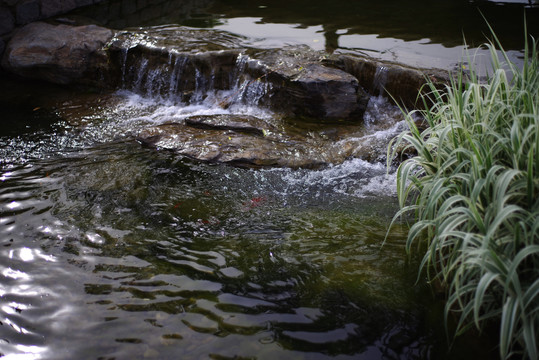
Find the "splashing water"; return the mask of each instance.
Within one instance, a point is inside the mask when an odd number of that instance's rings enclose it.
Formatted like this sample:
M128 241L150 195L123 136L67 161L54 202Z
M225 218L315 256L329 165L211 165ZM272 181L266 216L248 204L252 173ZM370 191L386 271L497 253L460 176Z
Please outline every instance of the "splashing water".
M190 161L169 153L142 147L133 140L139 129L167 122L179 122L195 114L245 113L273 122L275 113L236 101L227 108L213 106L231 92L210 92L198 102L185 102L159 95L156 87L151 93L123 90L99 99L98 106L86 99L61 100L49 127L28 129L15 135L0 136L0 234L0 353L36 359L137 358L234 358L284 359L379 358L388 353L407 359L433 358L448 351L439 338L439 319L432 301L421 286L414 287L415 267L408 262L403 251L406 228L399 224L390 232L385 247L380 247L396 208L394 172L388 173L384 164L353 159L317 170L299 169L245 169ZM393 109L381 99L371 101L364 133L383 138L400 129L400 120L379 109Z

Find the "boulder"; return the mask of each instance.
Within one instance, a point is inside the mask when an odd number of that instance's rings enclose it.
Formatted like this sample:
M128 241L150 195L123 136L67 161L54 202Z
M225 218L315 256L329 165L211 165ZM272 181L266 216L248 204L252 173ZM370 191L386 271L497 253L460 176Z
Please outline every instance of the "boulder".
M3 35L10 32L14 29L15 24L15 20L12 15L10 10L8 8L0 6L0 35Z
M193 116L179 122L170 122L144 129L137 134L137 140L144 145L161 150L168 150L180 155L199 161L226 164L234 166L254 168L269 167L315 168L330 164L338 164L351 157L373 162L384 161L388 145L392 138L403 129L397 128L372 134L365 133L363 128L353 125L315 125L308 131L301 127L289 125L281 120L280 125L276 125L277 119L265 120L246 115L215 115Z
M52 17L52 16L60 14L65 13L74 9L79 6L75 0L65 0L61 1L43 1L41 5L41 11L44 18Z
M152 96L157 95L176 98L189 104L193 95L203 97L210 91L217 90L225 90L231 88L231 78L239 52L238 50L222 50L192 53L179 51L173 47L168 48L155 46L147 43L132 44L115 38L109 45L107 51L108 57L109 75L106 82L109 87L122 87L144 95Z
M346 54L338 54L328 58L324 62L325 64L345 71L356 77L361 85L370 93L375 96L379 96L390 97L400 104L410 108L415 108L423 104L418 102L418 96L422 89L428 78L438 83L449 83L449 76L447 72L437 69L419 69L406 66L402 64L387 62L383 62L372 58Z
M319 122L354 121L361 121L370 96L362 89L356 77L340 69L323 66L322 61L324 54L314 51L307 47L300 46L281 49L259 51L251 55L252 60L248 62L246 71L250 73L252 77L269 82L271 88L265 100L271 108L292 116L305 118Z
M20 2L16 6L15 10L16 16L16 21L18 25L23 25L39 19L40 15L40 5L39 0L25 0Z
M111 30L93 25L75 27L64 25L55 26L41 22L34 22L23 27L16 32L7 45L2 61L2 67L6 70L24 77L44 80L59 84L83 83L94 84L100 81L98 72L108 64L103 48L106 43L112 38L113 34Z
M287 47L283 49L258 49L242 47L242 39L224 32L168 26L139 32L125 32L117 35L108 48L116 74L121 73L123 85L136 91L153 94L174 91L180 96L182 101L189 102L194 92L221 90L236 90L236 94L223 103L224 107L236 101L265 106L295 118L300 117L319 122L353 121L360 122L369 98L354 76L340 69L324 66L321 60L325 55L306 46Z

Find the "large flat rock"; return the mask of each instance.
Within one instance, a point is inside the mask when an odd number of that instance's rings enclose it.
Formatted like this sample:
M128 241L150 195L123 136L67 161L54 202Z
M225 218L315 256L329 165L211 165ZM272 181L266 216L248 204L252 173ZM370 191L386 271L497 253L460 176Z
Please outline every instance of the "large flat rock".
M228 116L229 127L223 125L219 115L215 121L222 124L213 126L208 124L212 122L211 116L204 119L196 119L188 120L184 123L168 123L148 128L140 132L137 138L140 143L159 149L166 149L186 157L206 162L222 163L242 167L290 167L294 168L305 167L309 168L327 164L317 153L310 154L304 143L295 140L289 137L284 137L280 134L270 133L264 129L273 127L268 123L261 127L249 124L254 118L247 119L243 116L232 115ZM256 121L259 125L263 125L263 120L257 119Z

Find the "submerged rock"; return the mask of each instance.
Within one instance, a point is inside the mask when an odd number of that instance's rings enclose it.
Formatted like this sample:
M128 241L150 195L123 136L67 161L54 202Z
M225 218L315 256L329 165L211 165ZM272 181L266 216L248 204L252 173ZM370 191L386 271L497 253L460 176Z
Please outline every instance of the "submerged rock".
M2 66L6 70L24 77L48 81L59 84L86 83L97 83L100 79L95 75L107 65L107 58L103 49L104 45L112 38L113 34L111 30L93 25L75 27L64 25L53 25L41 22L36 22L24 26L16 32L7 45L2 61Z

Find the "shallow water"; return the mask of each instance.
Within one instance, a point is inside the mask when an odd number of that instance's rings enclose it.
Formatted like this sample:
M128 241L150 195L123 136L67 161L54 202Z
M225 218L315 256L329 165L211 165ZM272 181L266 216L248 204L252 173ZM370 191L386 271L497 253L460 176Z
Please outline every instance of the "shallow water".
M204 104L188 105L122 91L110 94L72 94L47 88L22 103L3 104L12 120L0 137L0 352L9 359L186 358L323 359L327 358L392 359L486 358L479 339L457 344L450 350L445 342L440 305L422 280L416 285L417 262L408 260L403 249L407 227L396 223L382 248L391 218L397 209L394 169L387 172L386 165L354 159L317 170L266 169L256 170L195 162L139 145L133 138L139 129L175 117L219 111ZM400 121L386 100L374 99L365 119L373 137L385 133ZM252 113L271 118L269 111L250 107L231 107L234 111Z

